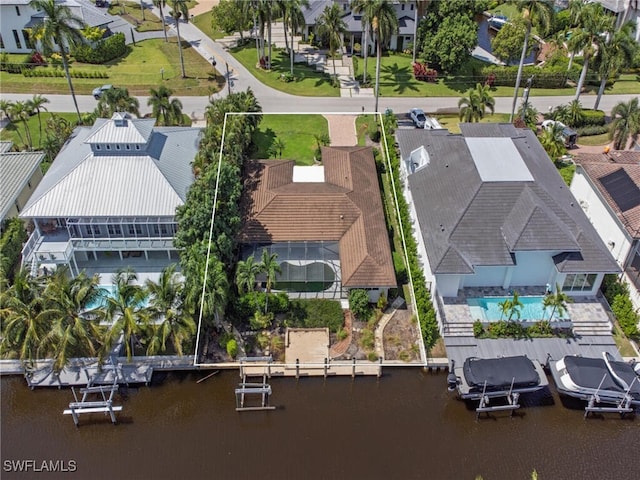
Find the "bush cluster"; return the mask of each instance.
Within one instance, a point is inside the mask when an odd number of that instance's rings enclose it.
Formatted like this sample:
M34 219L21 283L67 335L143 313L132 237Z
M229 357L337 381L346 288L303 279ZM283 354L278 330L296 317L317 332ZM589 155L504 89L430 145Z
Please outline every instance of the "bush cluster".
M580 123L575 127L598 126L604 126L606 121L605 116L605 112L601 110L583 109L582 112L582 119Z
M23 68L21 71L24 77L65 77L65 72L60 69L33 69ZM89 78L104 79L108 78L108 74L106 72L74 70L70 69L69 72L71 77L76 78Z
M369 303L369 297L367 291L360 289L352 289L349 293L349 308L358 320L367 321L371 315L371 309Z
M609 132L609 127L602 125L604 126L591 125L593 126L586 126L577 128L576 130L579 136L583 137L586 136L600 135Z
M27 234L25 230L23 221L17 218L13 218L6 221L3 229L3 233L0 239L0 268L11 282L13 278L12 272L19 262L23 243L27 240Z
M291 301L290 306L289 314L286 321L287 326L305 328L314 328L327 327L332 333L336 333L342 328L344 321L344 314L340 303L336 301L323 299L297 299Z
M257 311L264 311L267 296L266 292L251 292L243 295L234 302L234 313L237 318L249 318ZM289 299L286 293L280 292L278 293L270 293L268 300L268 310L274 314L287 312L289 308Z
M617 319L624 334L629 338L638 338L640 335L638 328L639 315L634 309L631 301L628 295L622 294L618 294L611 305L612 310Z
M547 337L560 336L564 331L554 328L548 320L539 321L530 326L524 326L521 322L505 320L491 322L485 327L480 320L476 320L473 325L473 329L474 337L479 338L518 338Z
M568 79L573 80L573 76L574 70L568 72L565 66L555 65L553 66L547 66L543 69L531 66L524 66L521 78L526 79L533 76L532 88L564 88ZM495 65L489 65L482 68L481 72L481 76L491 80L491 86L507 86L511 87L515 86L518 68L517 66L511 66L507 67Z
M427 64L423 64L419 62L415 62L413 66L413 73L416 80L428 82L437 82L438 78L438 73L435 69L429 68Z
M76 60L84 63L99 64L103 64L127 54L127 47L125 41L125 37L123 33L117 33L105 39L99 41L94 45L83 44L78 46L73 49L72 53Z
M426 348L431 349L439 338L439 330L435 311L431 299L430 293L427 289L423 273L418 260L417 247L412 230L412 224L407 203L404 196L400 193L397 197L399 213L406 244L407 254L413 285L417 314L419 318L421 332ZM391 174L397 189L402 189L402 184L400 177L400 160L394 144L394 140L390 126L384 123L387 150L390 156Z
M15 55L13 61L10 62L8 61L9 57L5 51L0 54L0 71L5 71L9 73L22 73L22 70L26 68L32 68L35 66L32 62L32 58L31 54L26 54L21 56Z

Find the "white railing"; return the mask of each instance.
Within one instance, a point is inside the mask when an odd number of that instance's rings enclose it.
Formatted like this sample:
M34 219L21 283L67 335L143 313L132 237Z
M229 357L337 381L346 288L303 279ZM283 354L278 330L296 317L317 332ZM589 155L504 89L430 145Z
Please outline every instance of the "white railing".
M41 237L40 233L35 229L25 244L22 250L22 261L23 265L28 262L29 262L38 242Z

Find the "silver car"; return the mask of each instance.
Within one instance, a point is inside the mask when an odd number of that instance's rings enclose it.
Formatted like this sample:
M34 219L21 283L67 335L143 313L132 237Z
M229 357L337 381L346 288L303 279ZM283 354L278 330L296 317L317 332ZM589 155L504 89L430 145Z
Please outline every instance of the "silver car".
M96 87L92 92L93 96L97 100L101 97L104 92L113 88L113 86L109 84L108 85L104 85L100 87Z

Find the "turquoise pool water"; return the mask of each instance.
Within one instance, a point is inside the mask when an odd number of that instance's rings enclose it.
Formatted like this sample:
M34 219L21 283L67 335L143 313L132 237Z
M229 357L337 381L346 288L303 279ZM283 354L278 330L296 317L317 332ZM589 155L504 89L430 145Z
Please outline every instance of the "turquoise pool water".
M97 308L106 306L106 302L107 298L114 298L117 292L117 286L110 284L108 285L99 285L99 287L103 292L103 296L99 297L93 302L92 302L86 306L86 310L91 310ZM143 308L148 306L148 299L144 299L139 306Z
M495 321L503 319L507 319L501 311L499 304L513 297L484 297L482 298L468 298L467 302L471 311L471 315L474 320L489 321ZM549 308L545 309L543 306L544 296L523 296L518 298L523 305L520 309L520 317L518 320L517 315L512 316L512 320L528 321L551 320L556 320L566 319L566 317L559 317L556 311L553 315L553 318L550 318L553 309Z

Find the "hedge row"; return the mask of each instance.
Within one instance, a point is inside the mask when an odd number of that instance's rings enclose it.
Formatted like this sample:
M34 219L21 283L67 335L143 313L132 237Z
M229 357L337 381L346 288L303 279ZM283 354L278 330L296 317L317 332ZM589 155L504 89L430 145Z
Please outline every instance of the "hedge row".
M19 262L23 243L27 240L27 234L25 230L23 221L17 218L13 218L6 221L4 228L4 232L0 238L0 268L5 275L11 280L13 276L12 272Z
M609 132L609 127L603 126L592 125L590 126L580 127L576 129L578 135L582 137L587 136L600 135Z
M606 121L605 112L601 110L582 109L583 118L580 123L577 127L598 126L604 126Z
M23 68L21 73L26 77L65 77L65 71L58 69L31 69ZM69 72L72 78L93 78L104 79L109 78L108 72L73 70L70 70Z
M411 274L417 311L422 335L426 348L431 349L439 338L439 332L437 320L430 293L427 289L423 273L418 260L417 247L412 230L409 209L404 196L399 192L397 199L401 222L406 245L406 251L409 263L409 270ZM394 138L390 127L386 121L384 125L386 136L386 145L391 166L391 172L396 188L400 189L402 184L400 178L400 160L394 144Z
M103 64L127 54L127 47L125 41L125 37L123 33L117 33L107 38L99 41L93 46L85 44L80 45L74 48L72 53L76 60L81 62L95 64Z
M617 319L624 334L629 338L638 338L640 334L638 329L639 315L634 309L633 305L628 295L618 294L615 298L611 306L613 312Z

